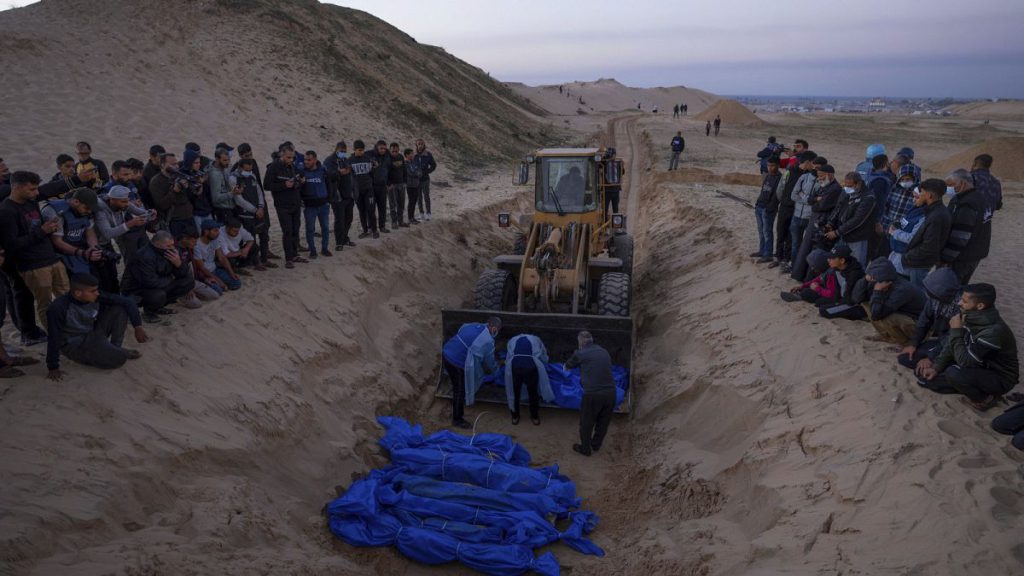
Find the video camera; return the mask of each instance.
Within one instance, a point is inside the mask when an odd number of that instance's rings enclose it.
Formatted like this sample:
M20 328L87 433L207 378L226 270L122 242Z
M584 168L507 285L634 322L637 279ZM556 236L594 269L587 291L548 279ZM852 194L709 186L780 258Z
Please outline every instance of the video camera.
M171 173L174 179L174 185L184 189L190 189L193 191L198 191L202 189L205 173L202 172L194 174L186 173L179 170L175 170Z

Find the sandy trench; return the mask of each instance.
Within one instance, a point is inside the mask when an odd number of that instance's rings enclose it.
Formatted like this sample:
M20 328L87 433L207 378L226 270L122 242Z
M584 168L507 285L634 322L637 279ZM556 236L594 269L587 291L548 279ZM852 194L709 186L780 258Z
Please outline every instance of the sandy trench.
M1021 457L956 402L918 392L896 368L882 345L863 342L871 327L828 323L772 300L779 281L741 256L750 240L750 217L716 189L750 194L736 184L669 179L647 170L658 154L646 132L664 132L663 125L628 117L607 126L630 169L625 201L637 242L634 314L637 326L636 411L613 423L607 450L587 461L570 453L577 417L568 412L544 412L542 427L511 426L500 405L469 408L487 430L513 434L541 464L558 461L603 522L593 537L609 554L601 559L581 556L563 547L553 547L567 574L1010 574L1024 570L1024 549L1015 533L1024 510ZM2 394L5 473L0 522L0 574L472 574L462 567L418 567L391 550L357 550L336 541L326 530L319 508L355 475L386 462L376 445L375 414L399 414L435 429L446 423L447 405L432 398L441 307L464 304L479 271L509 240L492 225L496 212L522 207L503 173L487 175L448 196L453 216L339 257L339 265L314 264L301 284L275 271L257 299L230 298L170 328L158 329L144 360L103 380L88 370L60 385L27 378Z

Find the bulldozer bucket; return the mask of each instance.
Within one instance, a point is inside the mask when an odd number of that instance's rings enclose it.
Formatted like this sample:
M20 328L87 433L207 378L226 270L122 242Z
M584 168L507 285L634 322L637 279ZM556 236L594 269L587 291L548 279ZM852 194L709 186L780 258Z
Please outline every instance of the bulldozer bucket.
M550 362L565 362L577 348L577 333L583 330L589 331L597 344L608 350L614 364L625 367L629 375L629 382L624 399L615 412L628 413L632 407L632 386L633 318L572 314L544 314L455 309L442 311L442 345L454 336L462 325L469 323L485 323L492 315L502 319L502 328L497 338L496 351L504 351L509 339L520 334L531 334L540 338L548 351ZM476 395L476 401L506 404L506 394L504 390L495 386L482 386ZM439 373L435 397L451 399L452 395L451 382L441 365ZM554 408L560 407L542 401L542 406Z

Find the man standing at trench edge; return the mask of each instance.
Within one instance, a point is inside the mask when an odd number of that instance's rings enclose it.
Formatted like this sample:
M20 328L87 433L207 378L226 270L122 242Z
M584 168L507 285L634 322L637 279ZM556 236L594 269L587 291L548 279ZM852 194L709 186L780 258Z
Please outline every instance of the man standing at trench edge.
M445 343L442 350L443 365L450 378L452 386L452 426L469 430L473 426L463 418L465 406L473 404L476 392L482 383L485 372L493 374L497 369L495 354L495 339L502 325L500 318L491 316L486 323L468 323L461 326L456 334Z
M575 452L587 456L600 449L609 426L615 406L616 398L616 388L612 372L612 363L610 355L604 348L594 343L592 335L586 331L581 331L578 335L578 349L565 364L566 369L580 367L581 384L583 391L580 408L580 425L579 429L580 443L572 446Z

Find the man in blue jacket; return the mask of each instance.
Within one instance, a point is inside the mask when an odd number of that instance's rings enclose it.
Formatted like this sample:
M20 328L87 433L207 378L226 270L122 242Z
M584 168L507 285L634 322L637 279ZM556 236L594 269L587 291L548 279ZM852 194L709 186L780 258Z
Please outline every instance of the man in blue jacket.
M466 405L472 405L485 373L494 373L497 369L495 354L495 338L501 327L501 318L491 317L487 323L468 323L459 328L458 332L444 344L442 351L443 365L451 380L452 386L452 425L464 429L472 428L471 424L464 419L464 409Z
M668 170L670 171L678 169L679 159L681 153L685 147L685 141L681 135L681 131L677 131L677 133L670 142L671 150L671 156Z
M321 254L326 257L332 256L329 246L330 238L330 207L328 203L328 196L327 175L324 167L319 161L315 151L309 150L304 154L302 172L304 179L301 196L304 209L305 231L310 260L318 257L315 242L315 229L318 221L321 233Z

